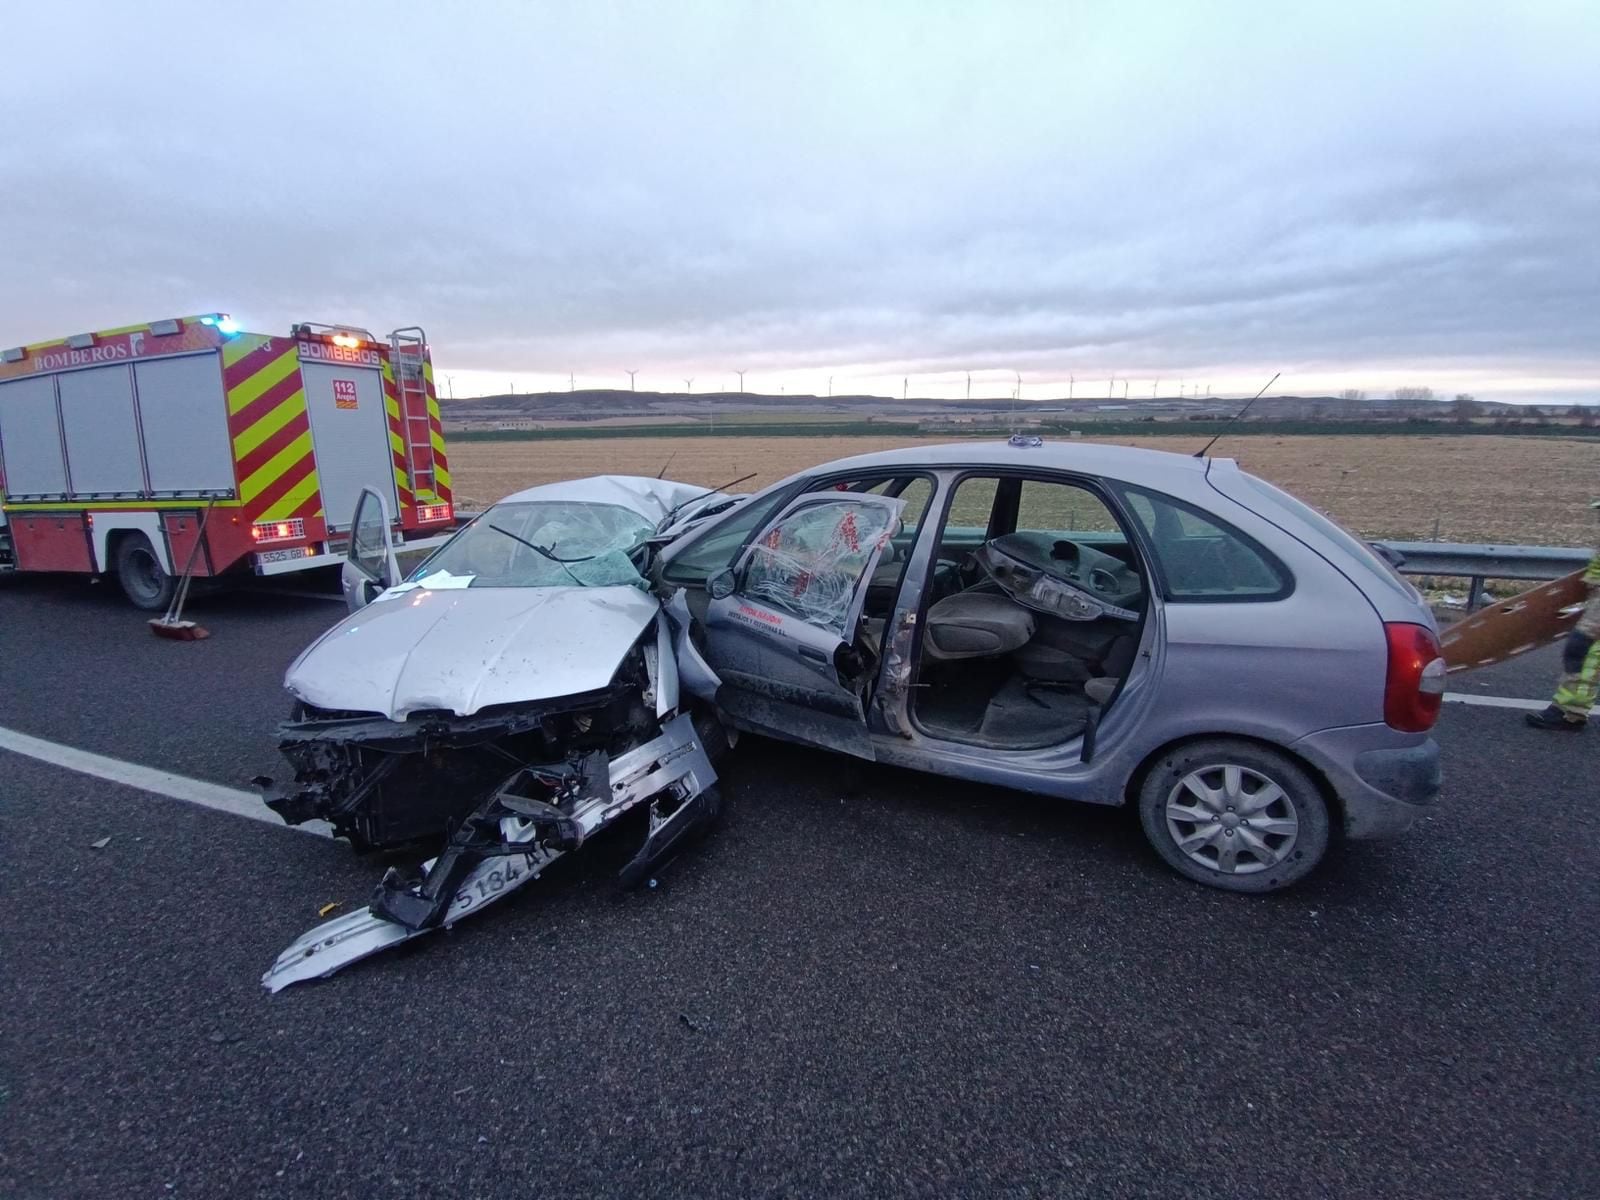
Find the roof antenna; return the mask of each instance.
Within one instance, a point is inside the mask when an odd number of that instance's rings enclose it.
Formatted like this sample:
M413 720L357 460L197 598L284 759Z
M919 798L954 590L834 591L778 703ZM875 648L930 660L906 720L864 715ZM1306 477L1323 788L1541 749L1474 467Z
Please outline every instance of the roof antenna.
M1221 437L1230 430L1233 424L1241 420L1253 405L1280 376L1281 372L1275 374L1241 410L1228 420L1223 429L1219 431L1204 447L1192 456L1196 458L1205 458L1210 450Z

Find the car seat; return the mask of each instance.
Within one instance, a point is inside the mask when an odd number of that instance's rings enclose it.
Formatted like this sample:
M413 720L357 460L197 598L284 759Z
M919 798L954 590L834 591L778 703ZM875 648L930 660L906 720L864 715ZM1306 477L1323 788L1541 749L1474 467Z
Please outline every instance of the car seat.
M928 611L924 629L923 651L931 661L947 661L1000 656L1012 653L1027 644L1035 632L1035 619L1032 613L998 592L966 591L938 600Z

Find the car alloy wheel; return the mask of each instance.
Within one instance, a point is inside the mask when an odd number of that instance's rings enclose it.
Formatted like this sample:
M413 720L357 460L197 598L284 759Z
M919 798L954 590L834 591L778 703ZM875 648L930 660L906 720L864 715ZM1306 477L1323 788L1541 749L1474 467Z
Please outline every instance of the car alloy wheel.
M1177 848L1198 865L1227 875L1244 875L1264 871L1285 861L1295 849L1299 832L1299 820L1286 792L1263 773L1234 764L1220 764L1198 768L1185 775L1169 792L1164 810L1167 827Z
M1180 745L1155 758L1142 772L1137 801L1141 825L1152 847L1170 867L1194 881L1232 892L1261 893L1284 889L1313 871L1329 847L1332 813L1323 792L1306 767L1275 747L1244 739L1216 738Z

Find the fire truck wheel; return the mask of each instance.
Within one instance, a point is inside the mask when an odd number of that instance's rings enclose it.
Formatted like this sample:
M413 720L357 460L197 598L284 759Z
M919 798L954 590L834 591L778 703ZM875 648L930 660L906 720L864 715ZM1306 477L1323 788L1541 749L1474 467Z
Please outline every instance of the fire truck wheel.
M120 584L131 603L138 608L147 611L164 611L169 605L176 590L177 580L165 570L147 538L138 532L124 535L118 542L115 557L115 565Z

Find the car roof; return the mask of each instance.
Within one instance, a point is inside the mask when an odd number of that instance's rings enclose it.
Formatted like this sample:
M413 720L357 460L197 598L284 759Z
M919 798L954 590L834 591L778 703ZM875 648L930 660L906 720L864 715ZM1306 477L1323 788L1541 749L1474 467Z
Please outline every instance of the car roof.
M618 475L601 475L540 485L509 494L496 503L502 504L547 501L616 505L628 508L653 521L659 520L672 509L689 501L713 495L713 491L703 486L647 477Z
M817 465L788 478L793 479L826 471L829 475L841 471L875 471L902 466L968 466L1007 469L1047 469L1108 477L1158 488L1181 480L1190 486L1202 483L1210 459L1198 459L1190 455L1081 440L1042 440L1020 446L1009 441L973 441L930 445L924 444L854 456ZM1230 458L1215 461L1236 466Z

